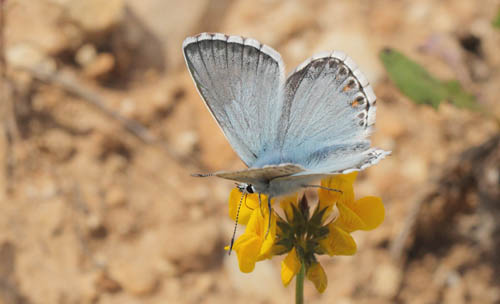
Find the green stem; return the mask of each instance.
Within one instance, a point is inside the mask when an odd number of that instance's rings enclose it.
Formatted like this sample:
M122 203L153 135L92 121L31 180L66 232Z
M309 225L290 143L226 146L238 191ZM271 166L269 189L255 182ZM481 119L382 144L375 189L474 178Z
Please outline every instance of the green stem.
M296 304L303 304L304 302L304 298L303 293L304 287L305 267L305 265L302 261L301 266L301 267L299 271L296 276Z

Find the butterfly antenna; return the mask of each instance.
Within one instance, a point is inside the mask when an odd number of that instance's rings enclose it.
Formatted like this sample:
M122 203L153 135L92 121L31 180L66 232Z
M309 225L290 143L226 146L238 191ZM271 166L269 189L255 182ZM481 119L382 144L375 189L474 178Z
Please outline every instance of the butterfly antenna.
M235 236L236 234L239 217L240 210L243 200L244 196L246 199L246 194L242 194L240 201L238 205L237 212L235 219L235 224L231 240L230 245L229 251L228 255L231 255L232 249L234 244Z
M342 194L344 192L342 191L337 189L325 187L320 185L302 185L302 187L306 188L310 187L311 188L318 188L329 191L337 192Z
M200 173L195 173L190 175L193 177L206 177L215 176L215 174L213 173L208 173L204 174Z

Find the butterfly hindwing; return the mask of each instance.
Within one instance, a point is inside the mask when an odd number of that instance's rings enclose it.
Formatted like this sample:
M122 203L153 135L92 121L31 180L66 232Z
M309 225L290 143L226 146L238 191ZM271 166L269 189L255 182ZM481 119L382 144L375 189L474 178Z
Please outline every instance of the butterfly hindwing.
M218 172L214 173L215 176L244 183L255 184L267 182L276 178L293 175L304 171L304 168L298 165L292 164L282 164L278 165L271 165L265 166L261 168L252 168L243 170L235 171L226 171Z
M376 98L371 87L366 78L359 70L354 62L342 52L335 51L331 53L323 53L312 57L300 65L288 78L286 82L281 127L283 131L280 135L279 140L283 154L289 159L305 167L307 171L300 174L307 174L307 172L340 173L355 169L359 170L367 165L371 165L386 155L383 151L370 148L370 142L368 138L375 120L376 104Z

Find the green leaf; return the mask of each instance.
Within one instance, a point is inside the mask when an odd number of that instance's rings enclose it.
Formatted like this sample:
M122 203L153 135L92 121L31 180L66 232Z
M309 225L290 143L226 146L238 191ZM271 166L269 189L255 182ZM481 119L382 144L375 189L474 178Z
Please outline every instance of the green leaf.
M500 28L500 8L497 12L497 14L492 23L493 27Z
M472 110L480 110L479 105L476 101L476 98L471 94L463 90L459 82L457 81L450 81L442 84L447 88L448 95L447 100L454 105L459 108L466 108Z
M390 78L402 93L418 104L427 104L437 109L439 105L442 101L447 100L454 105L461 108L467 108L473 110L478 110L478 105L474 96L464 91L457 81L452 81L444 82L434 77L420 65L396 50L388 49L384 49L380 54L380 58L388 73Z
M388 73L390 78L402 93L418 104L427 104L432 106L437 109L441 101L445 99L447 94L446 89L441 85L440 81L431 76L423 67L408 58L401 53L397 51L389 49L385 49L380 54L380 58Z

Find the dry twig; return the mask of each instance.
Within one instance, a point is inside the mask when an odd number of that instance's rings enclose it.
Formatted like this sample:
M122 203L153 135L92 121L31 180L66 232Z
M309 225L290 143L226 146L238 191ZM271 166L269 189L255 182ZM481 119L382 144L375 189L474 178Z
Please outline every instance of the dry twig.
M12 96L13 92L11 83L7 76L7 64L5 54L5 41L6 11L6 0L0 0L0 119L3 124L3 134L5 142L4 163L4 168L6 191L10 191L12 188L13 175L15 164L14 150L13 146L15 140L19 134L15 117L14 105Z

